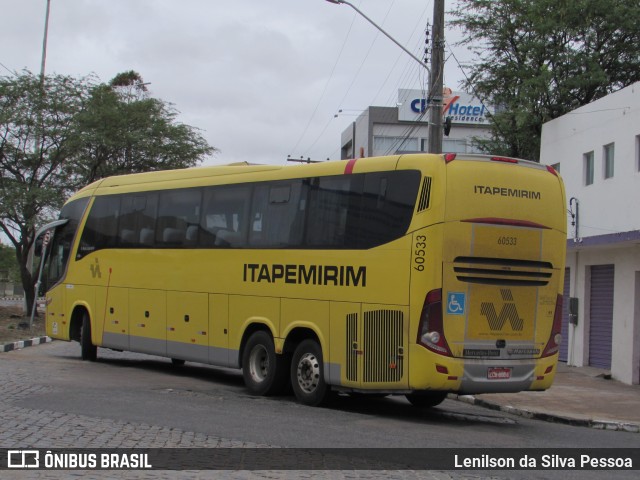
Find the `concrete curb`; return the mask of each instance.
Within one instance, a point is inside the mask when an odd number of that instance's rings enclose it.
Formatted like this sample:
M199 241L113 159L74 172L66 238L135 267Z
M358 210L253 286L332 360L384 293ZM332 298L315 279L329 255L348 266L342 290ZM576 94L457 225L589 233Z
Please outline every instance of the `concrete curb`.
M529 410L523 408L500 404L476 398L472 395L450 395L450 398L473 405L489 409L503 412L531 419L563 424L604 430L621 431L636 433L640 433L640 424L608 420L604 420L583 418L578 418L551 413L547 413Z
M0 353L5 353L10 351L22 349L28 347L50 342L53 340L47 336L42 336L40 337L36 337L31 339L18 341L11 343L0 345Z

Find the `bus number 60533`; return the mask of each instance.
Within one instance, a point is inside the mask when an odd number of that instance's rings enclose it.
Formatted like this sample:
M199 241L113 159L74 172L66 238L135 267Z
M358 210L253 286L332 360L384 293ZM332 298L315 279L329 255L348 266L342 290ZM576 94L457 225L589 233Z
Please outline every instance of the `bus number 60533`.
M416 241L414 253L414 269L420 272L424 270L425 266L424 267L426 252L426 236L422 235L416 236Z

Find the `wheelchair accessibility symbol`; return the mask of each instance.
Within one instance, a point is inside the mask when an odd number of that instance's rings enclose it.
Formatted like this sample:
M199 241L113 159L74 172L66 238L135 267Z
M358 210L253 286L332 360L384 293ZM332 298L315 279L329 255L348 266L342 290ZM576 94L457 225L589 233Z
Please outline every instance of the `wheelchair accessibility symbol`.
M466 298L466 294L461 292L449 292L447 295L447 314L452 315L464 315L465 309Z

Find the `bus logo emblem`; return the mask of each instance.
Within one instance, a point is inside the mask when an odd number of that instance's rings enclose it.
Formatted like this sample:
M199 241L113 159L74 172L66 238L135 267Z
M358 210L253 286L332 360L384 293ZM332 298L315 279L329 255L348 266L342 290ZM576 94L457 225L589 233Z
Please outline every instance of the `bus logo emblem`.
M510 289L500 289L502 300L505 302L498 316L494 303L490 302L481 302L481 315L486 316L490 329L493 331L501 331L508 320L513 331L522 331L524 327L524 320L519 317L512 293Z
M101 278L101 272L99 262L97 258L96 257L95 262L95 263L90 265L90 269L92 277L95 278Z
M449 292L447 296L447 314L452 315L464 315L465 309L466 298L466 294L462 292Z

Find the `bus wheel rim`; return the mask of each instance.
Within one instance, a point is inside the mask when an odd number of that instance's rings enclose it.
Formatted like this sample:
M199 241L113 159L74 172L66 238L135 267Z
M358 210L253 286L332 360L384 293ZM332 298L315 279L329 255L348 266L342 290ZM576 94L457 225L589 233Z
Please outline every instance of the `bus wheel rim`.
M257 345L251 352L249 359L249 370L252 380L258 383L262 382L267 378L269 370L269 358L268 353L265 347L261 345Z
M297 366L297 376L298 384L302 391L308 394L313 393L318 386L320 379L320 366L317 357L311 353L305 353L300 359Z

